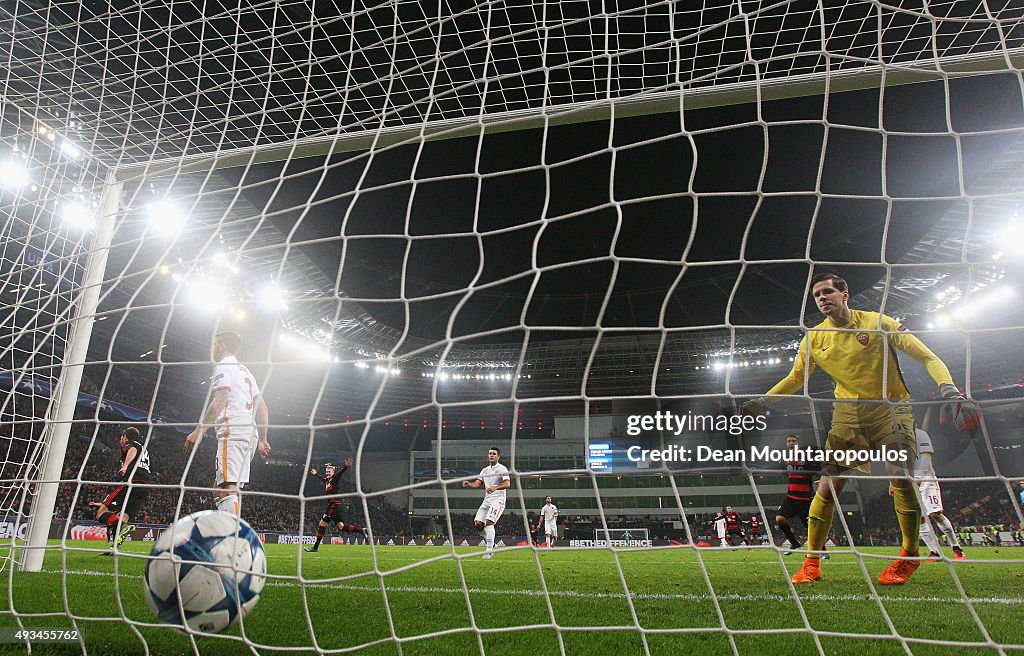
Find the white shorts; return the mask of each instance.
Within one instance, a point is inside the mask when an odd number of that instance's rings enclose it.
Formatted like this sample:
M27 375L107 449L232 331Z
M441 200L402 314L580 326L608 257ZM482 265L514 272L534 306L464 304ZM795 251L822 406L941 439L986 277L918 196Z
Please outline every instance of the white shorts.
M726 537L726 532L724 529L721 529L717 530L717 537L720 539L725 539Z
M218 442L215 470L215 484L219 485L226 482L235 483L240 490L249 480L250 465L256 450L256 441L233 440L220 440Z
M547 520L544 524L545 528L545 535L552 535L557 537L557 523L554 521L547 522Z
M489 522L496 524L503 512L505 507L505 502L502 500L491 500L485 499L476 513L474 521L486 523Z
M938 481L925 481L920 484L920 491L923 514L928 515L938 512L942 514L943 510L940 488Z

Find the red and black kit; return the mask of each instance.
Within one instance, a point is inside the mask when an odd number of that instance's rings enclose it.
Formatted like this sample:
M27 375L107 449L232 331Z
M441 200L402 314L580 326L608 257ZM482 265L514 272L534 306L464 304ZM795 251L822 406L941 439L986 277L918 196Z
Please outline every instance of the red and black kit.
M736 535L742 537L743 533L741 525L741 520L739 514L734 511L730 512L726 512L724 516L726 520L726 527L727 535Z
M785 462L788 482L787 495L776 514L786 518L798 517L805 522L815 493L812 477L820 471L821 463L796 460Z
M125 446L121 447L119 461L125 469L125 473L122 478L123 483L119 485L103 500L103 504L114 513L124 512L131 517L137 516L150 491L148 487L138 487L138 483L144 485L151 482L149 454L142 444L136 441L129 441ZM134 446L136 454L132 462L125 462L128 453ZM115 515L110 523L116 523ZM130 494L128 482L132 484ZM124 504L127 496L127 505Z
M363 528L355 524L345 523L343 515L343 505L341 499L329 499L320 524L317 529L317 535L314 545L306 551L316 551L325 536L327 525L334 523L343 532L366 534ZM346 466L335 470L334 476L328 477L314 474L314 476L325 483L325 488L328 495L340 493L340 479L342 475L349 468Z

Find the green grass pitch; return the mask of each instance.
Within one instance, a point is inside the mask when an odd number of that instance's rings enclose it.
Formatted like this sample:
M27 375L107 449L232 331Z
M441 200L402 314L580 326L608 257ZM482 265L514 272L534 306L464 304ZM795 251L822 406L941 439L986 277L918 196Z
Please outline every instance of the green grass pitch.
M824 580L799 587L799 604L786 579L801 563L800 555L784 557L767 548L719 551L682 548L628 551L504 549L489 561L479 558L480 549L447 547L376 547L376 567L385 576L375 575L370 547L324 545L317 554L300 553L298 546L267 545L270 579L254 612L244 622L244 635L259 653L301 654L350 649L361 655L496 654L503 656L557 654L727 654L806 654L819 652L812 629L826 654L998 654L988 642L1024 650L1024 564L1005 561L1024 556L1024 549L969 549L967 563L924 563L906 586L871 588L861 567L875 580L896 548L868 549L863 560L839 552L823 564ZM117 559L99 556L96 542L68 542L69 550L50 549L41 574L4 569L0 626L14 626L16 611L28 627L68 627L73 614L89 654L144 654L144 639L151 654L193 654L190 637L167 626L157 626L143 598L142 571L151 543L128 543ZM253 654L241 639L243 628L237 625L218 637L195 636L195 651L212 654ZM81 645L34 645L33 653L82 653ZM6 653L24 652L24 645L0 645ZM955 641L961 645L934 645L914 639ZM963 602L957 578L973 602ZM894 634L910 639L906 650Z

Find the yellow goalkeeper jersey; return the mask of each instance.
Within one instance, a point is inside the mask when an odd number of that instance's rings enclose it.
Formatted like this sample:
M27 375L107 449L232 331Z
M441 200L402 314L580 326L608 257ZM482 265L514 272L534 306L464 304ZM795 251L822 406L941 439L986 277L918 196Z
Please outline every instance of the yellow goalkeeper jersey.
M809 331L802 341L791 372L769 391L767 395L792 394L803 390L805 378L819 367L834 380L836 399L888 399L896 402L911 398L899 367L896 349L904 352L922 364L938 385L954 383L946 365L916 337L906 332L906 328L889 316L875 312L852 310L852 319L846 326L834 327L827 318Z

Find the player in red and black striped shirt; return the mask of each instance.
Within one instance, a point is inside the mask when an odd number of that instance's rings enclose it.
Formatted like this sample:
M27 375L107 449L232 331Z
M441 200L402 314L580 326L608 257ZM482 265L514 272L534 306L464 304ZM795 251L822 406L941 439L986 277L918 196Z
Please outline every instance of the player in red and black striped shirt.
M745 542L739 514L735 512L732 506L727 506L724 515L726 523L726 539L732 547ZM738 543L733 541L734 537L738 539Z
M763 531L759 516L754 513L749 521L751 543L756 545L761 543L761 538Z
M356 533L366 536L366 530L358 525L345 522L342 513L342 499L329 499L326 509L318 525L316 541L313 546L304 548L308 552L316 552L325 535L327 527L329 522L334 523L339 531L343 532ZM340 492L340 479L342 475L354 463L350 457L344 463L342 469L337 469L331 464L325 464L325 476L318 476L315 467L309 471L311 475L323 481L326 486L326 494L331 495Z
M789 522L791 518L798 517L806 525L811 502L815 493L813 477L820 469L820 463L808 462L801 460L785 461L788 483L787 495L777 511L776 522L793 549L799 548L801 544L794 534ZM787 436L786 441L787 450L800 447L800 441L798 436L792 434Z
M149 452L140 441L140 432L134 427L128 427L120 437L120 451L118 476L125 483L118 486L102 502L93 502L88 505L96 507L96 520L106 525L108 540L112 543L116 540L119 547L136 527L129 523L131 517L138 516L149 494L149 488L145 487L151 480ZM112 555L112 551L105 553ZM142 488L135 485L141 484Z

